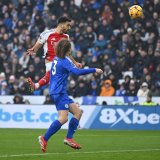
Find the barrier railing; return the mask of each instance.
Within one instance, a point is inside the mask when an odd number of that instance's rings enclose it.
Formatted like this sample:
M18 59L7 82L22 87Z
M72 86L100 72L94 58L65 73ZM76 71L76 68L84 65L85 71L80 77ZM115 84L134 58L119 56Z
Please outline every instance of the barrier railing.
M144 104L142 103L146 101L146 98L144 97L122 97L116 96L110 97L92 96L86 96L82 97L74 98L74 101L80 104L87 105L94 105L99 104L97 105L102 105L104 101L107 105L126 105L131 104L135 105L140 104L138 105ZM45 101L45 96L23 96L24 101L25 100L27 100L32 104L43 104ZM13 100L14 96L0 96L0 101L3 105L4 104L8 103L13 104ZM156 104L160 104L160 97L152 97L152 99Z

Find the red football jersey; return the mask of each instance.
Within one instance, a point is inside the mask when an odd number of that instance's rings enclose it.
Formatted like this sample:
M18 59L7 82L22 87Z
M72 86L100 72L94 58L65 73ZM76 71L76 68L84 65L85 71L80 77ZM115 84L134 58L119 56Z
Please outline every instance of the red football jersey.
M56 33L54 29L50 29L52 30L47 30L41 33L39 38L38 41L41 44L43 44L44 54L44 56L43 56L46 60L51 61L53 61L54 57L56 56L55 47L58 42L63 38L65 38L69 39L69 35L67 34L58 34L57 31Z

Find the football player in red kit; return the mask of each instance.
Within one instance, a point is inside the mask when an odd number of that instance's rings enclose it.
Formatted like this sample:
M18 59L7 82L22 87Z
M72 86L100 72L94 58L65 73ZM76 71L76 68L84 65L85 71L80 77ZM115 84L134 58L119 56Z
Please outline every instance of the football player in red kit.
M71 28L71 19L65 16L63 16L58 19L57 26L56 28L49 30L47 30L41 33L39 38L36 43L32 48L27 50L27 54L30 55L34 55L38 50L41 46L43 46L44 52L44 56L43 56L45 59L46 73L43 78L42 78L36 83L34 83L30 77L27 80L27 81L29 85L29 90L32 92L37 89L44 85L48 84L50 79L50 70L52 63L53 60L56 55L55 51L55 47L58 42L62 39L69 39L69 35L67 34L66 34ZM76 62L72 56L70 56L70 58L75 65L76 67L81 68L82 66L80 63Z

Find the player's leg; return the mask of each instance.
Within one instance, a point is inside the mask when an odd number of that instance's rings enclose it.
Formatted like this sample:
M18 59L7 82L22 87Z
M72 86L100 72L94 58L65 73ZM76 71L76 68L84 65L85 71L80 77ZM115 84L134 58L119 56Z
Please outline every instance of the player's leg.
M53 62L48 62L50 63L46 63L46 72L44 76L45 77L43 77L36 83L34 83L30 77L27 79L27 80L29 87L29 91L32 92L35 90L39 89L40 87L45 85L49 83L50 79L50 70L52 63Z
M46 141L50 140L48 139L59 130L63 124L65 124L68 120L68 110L60 110L62 111L58 111L58 119L56 120L52 123L44 136L44 140Z
M59 111L58 112L58 119L56 120L51 124L49 128L46 132L44 136L40 136L38 137L40 146L42 151L45 152L46 152L47 143L48 141L51 137L53 135L59 130L60 130L61 126L68 121L68 110L61 110Z
M40 136L39 139L39 143L42 151L45 152L46 150L47 142L50 138L53 135L60 129L62 125L68 121L68 117L69 107L65 101L66 100L66 96L62 94L58 94L54 95L51 95L51 98L54 103L55 103L56 107L56 108L58 111L58 119L53 122L50 126L48 130L46 132L44 136Z
M49 83L50 77L50 71L46 72L46 73L43 78L42 78L36 83L34 83L30 77L27 78L27 82L29 86L29 91L32 92L33 92L38 89L42 86L43 86Z
M70 121L69 123L69 127L67 135L67 138L73 138L73 136L79 124L79 122L81 118L83 112L82 111L79 107L79 105L75 103L72 103L68 106L70 106L69 110L73 115L73 116Z
M45 85L49 83L50 79L50 71L49 71L45 73L47 74L43 75L45 76L41 78L38 82L39 83L35 83L35 89L41 88L40 87Z
M82 111L79 107L78 104L74 103L69 104L70 107L69 110L73 115L73 116L70 121L69 124L68 132L66 138L64 139L64 143L75 149L80 149L81 147L80 145L76 143L73 139L73 136L79 124L79 121L82 115Z

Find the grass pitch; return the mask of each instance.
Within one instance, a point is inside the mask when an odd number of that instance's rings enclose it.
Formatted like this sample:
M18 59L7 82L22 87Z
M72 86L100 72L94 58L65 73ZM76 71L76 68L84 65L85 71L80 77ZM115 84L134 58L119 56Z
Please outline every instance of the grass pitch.
M47 153L42 153L39 146L37 138L40 135L45 133L45 130L21 129L0 129L0 160L160 160L160 131L118 131L96 130L78 130L75 136L75 140L82 145L82 150L75 150L63 144L63 139L66 133L66 130L62 130L52 137L48 143L47 149Z

